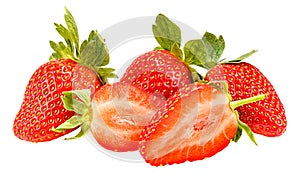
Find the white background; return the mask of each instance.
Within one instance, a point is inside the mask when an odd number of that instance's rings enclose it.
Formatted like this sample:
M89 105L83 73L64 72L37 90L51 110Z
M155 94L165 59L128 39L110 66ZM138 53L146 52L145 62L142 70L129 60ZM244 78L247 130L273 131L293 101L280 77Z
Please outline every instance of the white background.
M17 0L0 1L0 49L1 53L0 74L1 81L0 102L0 175L101 175L111 175L115 174L132 175L212 175L220 174L225 175L282 175L288 173L299 176L299 134L298 127L300 122L299 113L299 95L298 91L299 69L298 70L300 31L299 22L300 12L296 1L287 0L283 1L274 0L270 1L252 0L248 1L212 0L204 2L200 1L176 0L169 1L165 0L119 0L98 1L80 0L55 0L47 1ZM101 31L117 23L134 17L149 16L155 16L160 13L189 25L201 33L208 31L225 37L226 47L223 57L234 58L253 49L260 51L247 60L258 67L271 81L285 106L288 123L287 131L283 136L276 138L268 138L256 135L259 146L252 145L245 135L238 144L232 143L224 150L213 157L202 161L156 168L144 163L132 163L117 160L106 155L98 150L85 138L73 141L55 140L51 142L34 144L18 140L13 134L12 127L14 118L20 107L26 85L31 75L38 66L46 62L51 52L48 42L50 39L56 41L61 40L54 28L53 22L63 23L64 5L71 11L77 22L81 39L85 38L91 29L97 29ZM117 49L111 54L112 60L111 66L118 68L125 62L138 54L151 49L156 45L148 40L138 40Z

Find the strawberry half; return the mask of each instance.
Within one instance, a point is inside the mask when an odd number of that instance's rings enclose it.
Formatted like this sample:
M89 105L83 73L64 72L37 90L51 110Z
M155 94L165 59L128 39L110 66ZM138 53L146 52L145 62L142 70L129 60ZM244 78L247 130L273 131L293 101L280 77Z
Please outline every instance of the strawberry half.
M133 86L126 85L119 83L113 83L115 84L103 86L95 95L92 102L94 115L91 122L91 132L98 143L105 148L114 151L118 151L120 152L137 150L139 138L141 132L144 126L148 124L155 113L163 104L162 100L143 91Z
M53 132L53 129L72 117L75 113L64 108L62 100L61 101L62 92L79 89L88 89L93 93L100 88L100 86L107 82L106 77L113 76L112 69L106 68L102 68L102 66L107 65L109 61L108 52L102 38L97 32L93 31L90 34L89 39L84 41L79 48L79 40L76 23L70 12L66 9L65 19L68 27L67 28L62 25L55 24L57 32L65 39L67 46L62 42L56 43L50 40L50 44L54 51L54 52L50 58L50 61L42 65L35 71L30 79L26 89L21 107L15 118L13 128L14 134L20 139L32 142L39 142L50 141L70 132L73 130L67 130L62 133ZM95 53L98 54L94 56L90 53ZM98 55L99 51L104 55ZM92 67L89 63L93 63Z
M237 106L264 98L264 95L236 102L231 102L226 93L216 87L202 83L194 83L196 84L189 85L177 92L171 97L167 101L164 106L157 111L150 124L144 128L141 134L140 139L139 151L146 161L152 165L159 166L168 164L181 163L187 161L201 160L214 155L225 148L235 136L240 123L238 120L237 114L234 110Z
M109 150L120 152L134 151L138 149L139 136L144 126L148 124L156 110L160 108L163 105L164 101L157 97L153 96L134 86L120 83L116 83L112 84L108 84L101 87L95 94L91 101L90 96L90 90L83 90L64 92L63 100L66 108L74 111L78 114L56 128L54 131L61 132L81 126L81 133L74 137L75 138L81 137L89 131L91 131L91 133L97 142L103 147ZM70 107L69 102L74 102ZM75 98L79 96L79 100Z
M214 82L215 81L226 81L228 85L229 92L233 99L234 100L244 99L253 96L260 94L265 94L269 96L263 100L246 105L236 108L239 113L240 120L247 124L253 132L266 136L273 137L282 135L286 131L287 119L286 121L285 111L284 107L279 98L274 88L270 82L263 74L259 69L252 65L244 62L238 63L223 63L212 68L207 74L205 78L208 81Z

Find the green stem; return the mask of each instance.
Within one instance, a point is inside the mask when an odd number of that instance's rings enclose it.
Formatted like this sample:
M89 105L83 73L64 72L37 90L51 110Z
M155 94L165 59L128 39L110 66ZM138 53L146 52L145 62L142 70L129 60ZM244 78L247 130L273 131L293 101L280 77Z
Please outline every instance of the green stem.
M242 106L246 104L252 103L257 101L262 100L267 97L266 96L265 94L260 94L262 95L259 95L252 97L244 99L231 102L230 101L230 105L232 109L236 109L237 107Z

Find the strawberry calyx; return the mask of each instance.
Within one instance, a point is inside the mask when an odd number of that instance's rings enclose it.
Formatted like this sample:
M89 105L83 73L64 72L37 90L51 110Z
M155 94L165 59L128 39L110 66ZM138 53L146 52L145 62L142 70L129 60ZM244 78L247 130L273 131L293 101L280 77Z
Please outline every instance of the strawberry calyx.
M223 52L225 48L225 41L222 35L218 36L218 37L212 33L208 32L207 32L203 35L202 39L191 40L186 43L184 47L184 51L186 56L185 55L187 64L192 64L205 69L209 70L219 64L232 63L239 63L252 55L258 51L256 50L251 50L250 52L246 53L235 59L231 59L221 58Z
M249 126L241 121L240 121L238 112L235 109L240 106L241 106L255 102L262 100L266 98L266 96L265 94L261 94L256 96L255 96L244 99L233 101L230 102L230 106L235 112L238 123L238 129L236 134L234 138L233 139L234 142L237 142L240 138L242 134L242 133L244 130L252 142L256 145L257 145L257 143L256 141L253 133ZM228 93L226 94L230 96Z
M204 78L194 67L199 67L208 70L214 67L219 64L230 63L238 63L254 54L258 50L253 50L235 59L231 59L221 58L222 55L225 48L225 41L222 35L218 36L218 37L214 34L209 32L205 32L202 38L198 39L193 39L186 42L181 49L181 29L173 22L169 18L162 14L159 14L156 18L155 24L153 24L152 29L155 38L159 45L153 49L156 50L166 50L175 56L188 66L192 76L194 82L198 82Z
M203 76L196 71L196 70L191 66L195 64L190 62L189 61L186 57L186 50L181 49L181 29L173 22L167 17L163 14L159 14L156 18L155 24L153 24L152 29L155 38L159 45L159 46L155 47L154 50L166 50L170 52L171 54L175 56L180 60L187 65L189 69L194 82L198 82L198 81L202 80Z
M228 91L228 85L226 81L222 81L206 82L203 81L203 82L212 86L225 93L230 102L229 105L236 115L236 118L238 122L238 128L235 137L231 140L238 143L238 141L242 135L243 130L255 145L257 145L254 134L248 125L243 122L239 119L239 113L235 109L241 106L256 102L264 99L268 96L264 94L261 94L251 97L234 101L231 100L233 100L231 96Z
M73 60L77 62L81 65L85 66L89 68L95 72L103 84L108 83L108 78L115 78L118 76L114 73L115 69L103 67L109 64L110 57L109 56L109 52L104 40L101 36L96 30L92 30L89 35L88 39L84 40L80 45L79 38L78 29L74 18L70 12L67 8L65 8L66 12L64 16L66 27L64 25L55 23L54 24L58 33L63 37L65 43L61 41L57 43L53 41L50 41L50 46L54 51L50 56L49 60L65 59L69 59Z
M90 95L91 97L91 91L88 89L82 89L84 90L79 90L69 91L63 92L63 96L61 98L65 108L70 111L74 111L75 115L57 127L52 129L55 132L64 132L65 130L72 129L76 128L80 126L82 128L81 129L78 134L73 137L67 138L64 139L67 140L76 139L85 135L89 131L93 113Z

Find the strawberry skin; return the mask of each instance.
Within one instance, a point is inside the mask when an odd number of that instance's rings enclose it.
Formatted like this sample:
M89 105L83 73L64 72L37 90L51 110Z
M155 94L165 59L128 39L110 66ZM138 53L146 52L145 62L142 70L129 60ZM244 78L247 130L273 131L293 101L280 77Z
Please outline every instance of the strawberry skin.
M286 130L287 122L285 114L285 110L274 88L268 79L254 66L248 63L244 62L238 63L230 63L217 65L208 72L205 78L208 81L214 82L215 81L226 81L228 84L228 90L234 101L235 100L243 99L260 94L266 94L267 96L264 100L245 105L237 108L239 115L240 120L245 123L250 127L253 132L266 136L273 137L282 135Z
M74 130L67 130L62 133L53 132L53 128L55 128L74 115L74 112L66 110L63 106L62 99L61 101L62 92L77 89L89 89L93 92L100 88L101 84L96 74L91 70L84 66L79 65L78 63L70 59L59 59L57 60L49 61L38 68L31 77L25 91L24 98L20 109L16 116L13 127L14 135L21 139L32 142L41 142L53 140Z
M149 93L153 93L156 95L163 97L167 99L176 92L178 88L182 87L187 84L191 83L192 79L188 66L167 50L155 50L146 53L142 55L135 59L127 69L120 82L125 83L130 83L144 90Z
M157 97L153 96L134 86L127 84L115 83L113 84L107 84L101 87L99 91L97 91L92 101L93 116L90 125L91 133L99 144L103 147L109 150L121 152L133 151L137 150L138 146L139 136L144 126L148 124L156 110L165 102Z
M176 93L168 99L164 107L157 111L150 124L144 128L140 136L140 141L139 150L141 154L147 162L154 166L178 163L189 161L201 160L207 157L210 157L222 150L230 143L231 139L235 136L238 126L236 115L230 106L229 101L226 94L215 88L209 85L201 83L197 83L187 86Z

